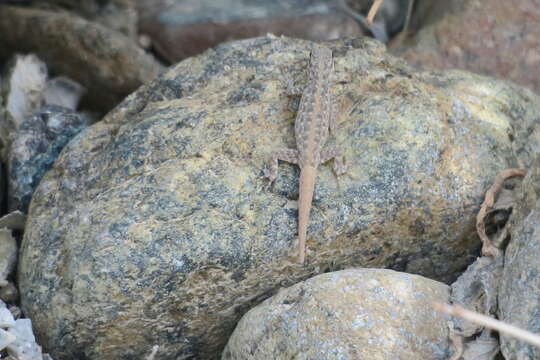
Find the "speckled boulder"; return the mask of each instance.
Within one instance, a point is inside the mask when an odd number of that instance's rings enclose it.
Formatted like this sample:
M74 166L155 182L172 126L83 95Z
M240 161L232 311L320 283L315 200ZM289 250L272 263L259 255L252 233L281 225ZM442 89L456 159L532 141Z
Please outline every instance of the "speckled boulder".
M311 42L269 37L227 43L202 55L181 62L147 86L140 88L99 122L71 141L41 182L33 197L21 251L19 278L23 309L32 319L40 342L57 360L143 358L157 345L157 359L217 359L238 320L248 309L279 289L325 271L350 267L388 267L448 281L471 261L479 245L474 228L475 215L487 186L501 169L527 164L536 140L530 127L540 116L540 99L531 92L506 83L461 72L441 73L420 73L388 54L380 43L361 39L326 44L335 52L336 81L333 86L341 105L337 130L328 143L342 145L349 166L348 175L336 180L329 165L320 166L308 236L307 266L292 263L296 250L298 167L282 163L278 179L271 187L263 175L273 149L294 146L293 121L298 102L285 95L285 81L305 82Z
M380 269L351 269L320 275L286 289L249 311L240 321L223 352L222 360L259 360L290 359L305 360L312 359L341 360L371 359L378 360L413 359L447 360L449 354L448 329L444 316L432 309L432 302L448 302L449 289L446 285L420 276Z

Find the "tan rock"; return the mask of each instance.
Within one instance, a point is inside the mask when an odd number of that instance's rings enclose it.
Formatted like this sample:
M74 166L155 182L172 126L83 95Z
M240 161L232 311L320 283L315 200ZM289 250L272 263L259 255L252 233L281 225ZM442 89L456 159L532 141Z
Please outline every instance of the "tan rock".
M362 359L383 360L406 359L448 359L448 330L445 318L431 307L433 302L448 302L449 288L444 284L419 276L379 269L352 269L320 275L286 289L249 311L238 324L223 353L222 360L327 359L351 360Z
M298 100L285 96L286 79L304 83L311 42L294 39L267 37L225 44L200 56L183 61L151 83L129 96L102 120L71 140L34 194L22 244L19 277L23 312L32 318L39 341L56 360L71 359L82 352L87 359L145 358L159 344L156 358L168 360L183 358L216 359L222 350L237 321L251 307L281 288L332 269L356 267L389 267L449 282L471 261L480 244L475 231L475 215L487 187L500 170L528 163L538 141L531 128L540 115L540 99L530 91L499 81L462 72L436 73L419 72L385 53L384 46L365 38L325 44L334 50L336 75L334 89L342 105L337 130L328 143L343 146L350 172L337 181L328 165L320 166L308 236L307 267L291 263L296 252L298 167L282 164L277 181L270 187L262 173L274 148L294 146L293 123Z

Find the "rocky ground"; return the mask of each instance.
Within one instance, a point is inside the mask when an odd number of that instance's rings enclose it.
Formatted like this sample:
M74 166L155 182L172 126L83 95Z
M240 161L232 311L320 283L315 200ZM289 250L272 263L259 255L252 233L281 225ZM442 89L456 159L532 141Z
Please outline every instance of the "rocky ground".
M0 358L24 360L201 359L540 359L540 348L435 310L433 303L452 303L540 334L539 299L540 241L538 187L540 183L540 101L537 72L540 7L536 0L468 2L385 0L373 24L365 20L372 1L238 1L49 0L41 1L0 1L0 147L3 212L0 222ZM338 101L337 127L327 143L343 148L348 173L338 178L327 164L319 167L308 233L306 265L296 263L299 168L283 163L273 185L264 176L273 149L294 146L294 121L299 99L286 95L286 83L305 84L310 52L316 42L334 51L334 80L331 87Z

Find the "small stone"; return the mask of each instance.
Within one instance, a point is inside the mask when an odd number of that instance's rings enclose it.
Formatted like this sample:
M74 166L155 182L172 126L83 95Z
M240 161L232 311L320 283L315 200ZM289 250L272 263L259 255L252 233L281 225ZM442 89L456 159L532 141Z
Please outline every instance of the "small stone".
M17 261L17 253L18 249L16 240L12 235L11 230L3 228L4 229L0 229L0 288L8 285L7 277L8 277L14 269Z
M9 311L12 313L14 318L17 319L21 318L22 314L22 312L20 308L14 305L9 307Z
M6 308L0 308L0 328L10 328L14 326L15 324L15 320L11 312Z
M0 228L7 228L11 230L24 230L25 225L26 221L26 215L23 213L19 211L14 211L0 218Z
M83 118L77 113L69 109L54 105L47 105L37 114L25 120L21 125L11 145L8 157L9 171L8 194L8 206L11 212L17 210L26 212L34 190L43 176L50 168L65 145L80 131L87 126Z
M5 302L9 303L13 303L17 301L19 297L18 291L14 284L12 282L8 282L8 284L2 287L0 287L0 299Z
M0 350L6 349L5 348L16 340L16 336L13 334L5 330L1 329L0 330Z
M7 112L10 116L8 118L10 130L16 130L24 120L30 116L42 106L43 100L43 92L46 86L47 72L47 66L36 55L16 55L13 61L13 64L8 71L8 75L5 80L7 86L6 107Z
M55 105L70 109L71 110L76 110L79 102L82 96L86 91L84 87L70 78L63 76L59 76L47 81L45 92L45 104L50 105Z

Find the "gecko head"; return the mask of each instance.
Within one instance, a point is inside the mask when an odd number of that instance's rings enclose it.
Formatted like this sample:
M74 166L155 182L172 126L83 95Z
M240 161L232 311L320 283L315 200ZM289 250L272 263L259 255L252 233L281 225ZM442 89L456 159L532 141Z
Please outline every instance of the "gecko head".
M311 51L311 57L310 61L312 70L320 74L324 74L328 72L332 66L332 51L330 48L318 45L314 45Z

